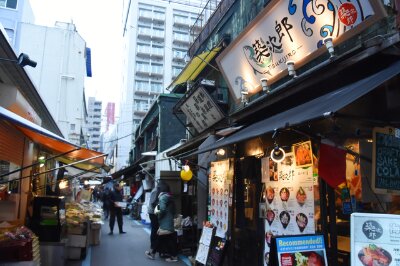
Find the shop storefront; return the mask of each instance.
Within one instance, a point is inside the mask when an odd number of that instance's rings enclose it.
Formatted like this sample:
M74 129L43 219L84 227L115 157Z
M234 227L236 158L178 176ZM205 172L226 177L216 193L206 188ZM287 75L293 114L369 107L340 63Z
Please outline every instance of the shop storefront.
M223 261L227 265L298 265L313 261L317 265L354 265L367 265L368 255L374 252L369 244L374 244L381 253L384 261L396 260L395 243L389 237L372 239L363 225L368 239L354 238L358 228L350 223L354 216L368 226L368 215L380 225L371 230L388 223L400 224L393 216L375 218L374 214L389 214L397 212L396 196L398 173L398 135L400 125L398 114L400 58L396 51L400 40L397 30L393 30L393 20L385 13L383 5L374 1L358 2L323 1L319 4L303 4L303 10L296 4L272 0L240 35L217 58L218 65L229 88L232 99L230 117L235 122L236 132L218 139L213 143L201 146L193 154L183 154L181 158L197 158L208 170L207 221L200 239L196 260L204 265L212 261L218 265ZM372 254L371 263L379 258ZM354 213L364 213L361 219Z
M22 263L28 265L63 265L71 248L64 249L67 241L67 246L75 247L76 238L86 245L93 243L98 243L98 238L91 242L89 234L93 228L94 232L99 232L99 226L88 227L86 231L88 235L76 237L71 231L70 227L79 226L82 219L86 223L93 221L100 221L101 214L92 208L90 213L86 207L78 220L72 209L77 209L73 187L78 177L84 173L98 174L102 168L106 168L104 164L104 154L77 146L65 140L24 69L18 64L14 53L4 35L0 33L0 58L6 60L1 60L0 67L1 82L0 87L0 261L10 265ZM79 170L77 174L67 173L71 168ZM74 258L82 254L75 249L73 254Z

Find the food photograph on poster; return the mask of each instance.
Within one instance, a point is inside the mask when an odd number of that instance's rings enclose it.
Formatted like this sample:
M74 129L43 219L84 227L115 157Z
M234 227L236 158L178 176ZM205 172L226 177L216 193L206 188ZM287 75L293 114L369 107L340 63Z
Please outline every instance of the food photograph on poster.
M305 167L312 166L312 161L313 157L311 145L311 141L305 141L307 142L296 143L298 144L293 144L292 147L293 153L295 157L296 167Z

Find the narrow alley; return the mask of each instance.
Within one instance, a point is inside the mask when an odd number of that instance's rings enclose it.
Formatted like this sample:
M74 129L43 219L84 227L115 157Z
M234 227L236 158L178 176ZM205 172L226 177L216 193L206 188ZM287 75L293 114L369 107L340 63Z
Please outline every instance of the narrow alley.
M149 247L149 237L150 231L148 226L143 224L138 221L129 219L127 216L124 216L124 230L128 233L124 234L113 233L113 235L109 235L108 221L107 219L101 229L100 244L96 246L91 246L88 248L86 257L82 260L66 260L66 266L109 266L107 265L117 266L140 265L140 266L151 265L192 265L186 256L179 255L179 262L167 262L158 256L157 255L155 260L151 260L146 257L145 252Z

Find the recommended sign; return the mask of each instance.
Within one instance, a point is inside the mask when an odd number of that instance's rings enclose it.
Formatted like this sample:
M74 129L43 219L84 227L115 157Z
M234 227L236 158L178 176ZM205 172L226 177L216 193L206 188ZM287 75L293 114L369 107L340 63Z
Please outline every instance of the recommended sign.
M393 266L400 265L400 216L391 214L358 213L353 213L351 216L351 265L356 266L381 265L385 266L389 265Z
M328 265L327 262L326 252L324 243L324 239L322 235L312 235L308 236L276 237L277 255L279 263L279 266L293 266L310 265L323 266Z

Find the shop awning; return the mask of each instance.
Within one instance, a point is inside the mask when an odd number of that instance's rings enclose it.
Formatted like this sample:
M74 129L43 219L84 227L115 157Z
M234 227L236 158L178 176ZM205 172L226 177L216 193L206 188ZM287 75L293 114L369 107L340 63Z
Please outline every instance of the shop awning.
M80 147L49 131L27 120L0 106L0 118L10 123L30 139L34 142L53 152L54 155L61 154L66 154L55 159L67 164L78 161L85 161L74 166L84 170L89 170L95 168L101 168L104 164L104 158L99 155L107 155L93 150ZM90 159L97 156L101 157Z
M285 127L298 125L304 122L325 117L343 108L366 94L400 73L400 61L397 61L388 67L370 76L319 97L310 101L278 114L255 123L225 138L219 140L213 144L202 148L191 154L192 155L198 154L213 150L259 136Z
M174 86L190 81L194 80L200 73L204 68L217 54L221 49L221 47L216 47L211 50L200 54L193 57L192 59L186 66L174 81L171 86Z
M123 175L129 175L133 174L140 169L140 168L139 164L134 164L119 170L111 174L112 178L112 179L116 179L122 176Z

